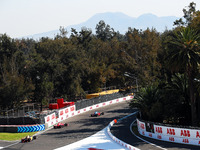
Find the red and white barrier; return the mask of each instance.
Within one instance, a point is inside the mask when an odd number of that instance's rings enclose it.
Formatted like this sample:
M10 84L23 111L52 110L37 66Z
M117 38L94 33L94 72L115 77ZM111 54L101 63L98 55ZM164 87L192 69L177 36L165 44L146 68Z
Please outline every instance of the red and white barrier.
M76 115L89 111L102 107L114 104L121 102L126 101L133 99L133 96L126 96L128 97L124 97L112 100L105 102L104 102L90 106L87 107L76 111L75 114Z
M82 113L96 109L102 107L118 103L125 101L127 101L133 99L133 96L126 96L128 97L124 97L112 100L105 102L104 102L90 106L87 107L79 110L76 110L75 105L67 107L67 108L60 109L58 113L58 117L57 119L55 113L49 115L45 117L45 122L46 128L50 128L51 127L55 124L57 123L65 120L76 115L78 115Z
M57 118L55 113L53 113L45 117L45 122L46 128L50 128L51 127L55 124L62 121L75 115L75 105L71 106L70 106L59 110L58 112L58 116Z
M59 110L58 118L57 118L56 122L59 122L69 118L75 115L75 105L71 106L70 106Z
M56 115L57 114L53 113L49 115L44 117L45 119L45 129L46 129L55 124L56 122Z
M162 126L158 125L150 124L137 120L137 124L139 133L144 136L159 140L171 142L185 144L196 145L200 146L200 130L194 129L181 128L173 127ZM146 125L148 126L150 127L146 127Z

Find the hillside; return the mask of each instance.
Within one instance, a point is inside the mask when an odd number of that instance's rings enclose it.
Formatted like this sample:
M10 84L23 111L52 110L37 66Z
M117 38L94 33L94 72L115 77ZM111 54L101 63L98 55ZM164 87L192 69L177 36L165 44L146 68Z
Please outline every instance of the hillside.
M101 13L97 14L90 18L86 21L82 23L65 27L68 32L68 35L70 35L71 28L75 28L78 31L80 31L82 27L84 27L92 29L92 30L95 35L95 28L97 24L98 24L100 20L104 20L105 23L110 25L111 28L114 28L115 31L119 31L122 35L123 34L128 31L128 27L145 30L145 29L154 27L158 32L162 32L166 29L172 29L173 27L173 23L178 17L173 16L159 17L155 15L151 14L144 14L136 18L131 17L119 12L114 13L108 12L106 13ZM59 29L55 30L38 34L30 35L23 38L29 38L38 39L42 37L48 37L52 38L59 33Z

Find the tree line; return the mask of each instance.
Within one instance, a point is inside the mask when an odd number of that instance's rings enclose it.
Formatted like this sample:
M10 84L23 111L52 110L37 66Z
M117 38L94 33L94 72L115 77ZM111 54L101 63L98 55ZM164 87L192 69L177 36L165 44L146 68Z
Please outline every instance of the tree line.
M131 106L133 107L138 106L141 110L141 115L142 119L159 122L170 123L174 124L187 125L200 126L200 119L199 121L200 114L200 25L200 11L195 9L196 4L192 2L188 7L183 9L184 16L180 19L175 21L174 24L177 27L170 31L165 31L161 36L161 50L157 54L160 66L158 82L155 82L141 89L139 93L135 96L135 101L132 101Z
M163 117L172 118L177 110L177 117L184 117L182 111L176 109L186 107L185 112L190 110L191 105L193 115L198 114L199 98L199 54L200 12L195 10L196 3L190 3L187 9L183 9L184 19L179 19L174 22L174 29L170 30L166 30L162 33L157 32L155 28L147 28L145 31L129 27L125 34L120 34L102 20L96 26L94 35L90 29L83 27L79 33L72 27L70 36L64 27L60 27L59 32L54 38L42 37L38 41L30 38L24 39L13 39L5 34L0 34L0 109L8 109L17 108L23 105L24 100L30 100L34 102L38 102L42 105L47 105L50 100L56 97L62 97L72 101L76 97L84 97L87 92L98 92L105 87L114 86L119 88L130 86L135 87L138 83L140 91L137 95L147 94L149 88L152 93L154 88L160 96L152 97L152 102L146 103L148 107L142 106L141 109L145 109L152 112L150 117L143 110L143 116L152 120L161 121ZM159 110L162 111L163 116L159 115ZM145 104L144 102L138 101L137 105L140 103ZM163 111L169 107L168 112ZM129 77L124 75L128 73Z

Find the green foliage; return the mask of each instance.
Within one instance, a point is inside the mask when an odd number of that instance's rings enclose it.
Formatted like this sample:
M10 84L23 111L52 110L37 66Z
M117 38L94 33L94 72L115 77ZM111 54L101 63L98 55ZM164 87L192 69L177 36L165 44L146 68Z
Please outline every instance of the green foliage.
M183 9L184 16L182 17L185 19L185 23L182 18L179 19L174 22L174 25L179 26L186 26L190 25L195 16L196 12L196 3L192 2L191 2L188 7Z
M171 49L168 49L167 64L167 65L171 67L168 69L174 72L184 72L187 77L189 86L190 94L190 101L192 113L192 121L193 125L197 125L197 115L196 104L197 104L195 96L194 81L195 76L198 74L198 67L200 63L200 35L195 31L189 27L185 27L187 28L182 28L180 31L176 32L174 38L169 42L173 45L168 45L171 46Z
M188 115L190 111L190 106L195 107L200 111L200 99L199 82L193 79L199 79L200 66L199 23L199 12L195 8L195 3L191 3L188 8L183 10L185 21L181 20L177 21L177 27L170 31L167 30L163 33L158 33L155 28L150 29L148 28L144 31L129 27L127 32L123 35L117 32L102 20L96 26L96 34L93 34L91 30L85 27L79 32L72 28L70 36L67 36L67 32L64 27L60 27L60 33L53 39L43 37L38 41L31 39L12 39L5 34L0 34L0 108L10 108L18 106L26 99L30 99L36 102L40 102L41 106L47 105L49 100L56 97L63 97L69 100L73 100L77 97L84 97L86 92L99 92L103 88L111 86L120 87L118 88L127 86L136 87L136 83L141 88L134 101L131 105L140 108L144 118L154 121L171 120L178 120L182 117L189 122L191 115ZM131 78L124 75L127 72L131 74Z
M133 100L131 101L130 106L130 107L134 108L135 107L139 108L141 112L142 118L143 119L154 121L161 122L163 117L163 107L162 102L161 104L162 98L161 91L159 90L157 85L151 85L144 88L141 88L138 93L137 92Z
M165 119L177 124L178 123L182 124L183 125L190 125L187 123L191 122L190 112L189 97L189 93L188 82L187 77L183 74L179 74L179 73L171 76L171 78L166 82L164 87L163 88L164 92L163 93L163 103L165 107L164 108ZM184 118L184 123L183 121Z

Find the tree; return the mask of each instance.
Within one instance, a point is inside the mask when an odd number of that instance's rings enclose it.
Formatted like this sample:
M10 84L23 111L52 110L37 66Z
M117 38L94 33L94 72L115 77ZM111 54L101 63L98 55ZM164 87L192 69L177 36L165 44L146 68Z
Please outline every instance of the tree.
M172 123L183 125L190 125L191 120L189 101L188 81L185 74L176 73L171 76L171 77L164 85L160 85L160 89L161 87L163 90L163 100L164 112L164 116L165 120L172 121Z
M102 19L96 26L96 34L97 38L101 39L103 41L109 40L112 39L112 38L115 34L115 32L113 28L110 28L110 25L106 25L104 21Z
M5 34L0 36L0 104L4 109L6 108L10 109L15 107L19 107L22 104L23 100L28 99L34 88L30 79L26 78L23 73L24 73L25 67L25 55L17 45L17 42L10 38Z
M175 21L174 24L174 25L179 26L186 26L190 25L192 21L195 16L196 10L196 3L192 2L191 2L188 7L188 11L185 7L183 10L184 15L183 18L185 19L185 23L181 17L180 19Z
M152 85L150 85L144 88L141 88L138 93L137 92L134 98L131 102L130 105L130 107L134 108L135 107L139 108L141 112L142 118L143 119L147 120L152 121L162 122L163 116L163 112L162 97L161 92L156 84Z
M171 43L171 45L167 59L168 65L171 71L174 72L185 72L188 79L190 97L191 111L192 121L192 125L197 125L197 113L196 104L197 104L195 95L194 82L195 74L196 76L198 66L200 62L200 35L195 31L188 27L184 28L183 28L179 31L175 32L175 35L173 39L170 43Z
M191 22L190 26L192 26L190 27L198 31L199 34L200 32L200 11L197 11L195 14L195 15L192 21Z

